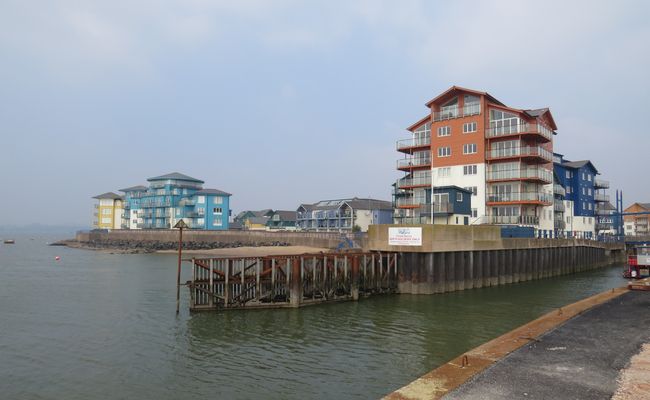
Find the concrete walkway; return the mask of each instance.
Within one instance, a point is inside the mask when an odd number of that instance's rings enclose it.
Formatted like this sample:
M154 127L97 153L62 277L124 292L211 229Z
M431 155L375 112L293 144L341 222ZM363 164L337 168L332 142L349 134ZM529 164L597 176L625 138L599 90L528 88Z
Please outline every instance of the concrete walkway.
M610 399L617 389L617 379L621 370L629 364L631 358L640 351L643 343L650 343L650 292L632 291L610 300L579 315L517 350L472 378L457 389L447 394L444 399L502 399L506 398L545 399Z

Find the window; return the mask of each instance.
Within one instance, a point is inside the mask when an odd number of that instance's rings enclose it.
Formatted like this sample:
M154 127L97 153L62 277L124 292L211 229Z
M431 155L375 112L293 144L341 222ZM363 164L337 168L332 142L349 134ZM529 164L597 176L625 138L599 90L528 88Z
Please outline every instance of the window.
M220 207L216 207L214 208L213 209L213 214L220 215L222 214L222 208Z
M477 194L477 186L473 186L471 187L464 187L464 189L465 189L472 192L472 196L476 196Z
M477 218L478 216L478 212L476 208L472 208L471 210L471 214L473 218Z
M463 200L463 194L460 192L458 192L456 197L457 197L456 201L458 202L462 202Z
M112 222L111 218L102 218L102 222L103 224L112 223Z
M477 173L477 165L466 165L464 166L463 167L463 174L466 175L476 175Z
M213 204L222 204L223 202L223 198L221 196L217 196L213 198Z
M587 192L589 193L587 194L591 196L592 194L592 189L590 188L588 188Z
M197 203L200 204L204 204L205 202L205 196L198 196L197 199Z
M477 123L475 122L470 122L468 123L464 123L463 128L463 133L467 133L476 132L477 130Z
M105 208L103 209L102 210L102 215L108 215L112 214L112 210L110 209Z
M592 210L592 203L589 203L588 205L588 209L591 210Z
M223 221L221 217L215 217L213 221L213 226L221 226L223 225Z
M592 181L592 176L591 174L587 174L587 179L588 181Z
M438 157L449 157L451 154L451 148L447 146L448 147L439 147L438 150Z
M571 186L567 186L566 189L566 193L568 194L572 193L572 188Z
M586 195L586 188L584 187L582 187L582 194L585 195Z
M463 147L463 154L473 154L477 153L477 145L475 144L464 144Z
M203 226L205 225L205 221L204 218L199 218L198 220L197 218L197 223L199 226Z
M443 127L438 127L437 132L438 137L449 136L451 135L451 127L449 126L441 126Z
M567 223L568 224L572 223L571 222L571 217L569 216L566 217Z
M449 177L451 168L449 167L438 168L438 177Z

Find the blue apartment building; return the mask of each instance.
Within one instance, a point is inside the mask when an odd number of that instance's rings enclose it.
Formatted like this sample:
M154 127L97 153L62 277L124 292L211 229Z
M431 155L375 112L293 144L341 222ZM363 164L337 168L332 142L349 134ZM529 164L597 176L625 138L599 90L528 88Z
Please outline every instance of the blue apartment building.
M229 229L230 203L230 194L220 190L203 188L204 181L176 172L147 179L149 186L135 186L123 189L125 201L122 229L170 229L181 219L192 229L215 230L225 230Z
M610 197L604 192L609 187L609 183L596 178L600 173L590 160L572 161L566 160L562 154L554 153L554 194L555 200L554 205L556 236L565 237L575 237L592 238L601 233L611 229L611 222L610 211L607 206Z

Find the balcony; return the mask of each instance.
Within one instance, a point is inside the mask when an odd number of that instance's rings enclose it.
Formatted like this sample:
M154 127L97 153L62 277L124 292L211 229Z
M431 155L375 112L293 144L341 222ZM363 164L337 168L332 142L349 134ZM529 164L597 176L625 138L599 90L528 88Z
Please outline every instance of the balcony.
M433 117L435 121L449 120L450 119L458 118L480 114L481 108L480 103L471 103L473 104L468 104L461 108L456 106L441 107L440 111L434 113Z
M407 152L414 149L421 148L426 148L430 146L431 142L431 138L429 135L425 137L415 137L407 139L396 141L396 147L397 151Z
M427 187L431 186L431 176L427 177L405 178L397 180L397 187L401 189L406 188L423 187Z
M489 160L514 159L526 158L530 161L537 161L545 163L552 161L553 156L552 152L549 151L540 146L522 146L520 147L516 147L501 149L493 149L486 152L486 158Z
M595 214L598 216L608 216L612 214L613 212L613 210L609 210L604 208L605 207L596 207L595 210Z
M610 185L609 181L601 180L599 179L595 179L594 182L594 188L597 189L607 189L611 186Z
M539 217L535 216L497 216L491 215L487 217L487 219L489 224L500 224L523 225L539 225Z
M508 193L499 193L497 194L491 193L487 195L487 203L490 205L494 205L499 203L520 204L532 204L549 205L553 203L553 198L550 194L539 192L512 192Z
M553 204L555 213L556 212L561 213L565 212L565 207L564 203L560 201L561 202L556 202Z
M427 157L426 158L422 157L418 158L412 157L407 158L403 159L397 161L397 169L402 170L408 170L413 168L417 168L430 167L431 165L431 159Z
M487 181L510 181L514 180L531 181L545 183L553 183L553 176L552 172L546 169L537 167L527 168L498 171L489 171L487 175Z
M422 199L417 199L410 197L406 197L402 198L397 198L395 203L397 208L416 208L424 205L424 200Z
M595 228L597 231L601 231L613 229L611 224L601 223L596 223Z
M558 184L554 184L554 194L557 195L564 197L566 195L566 191L564 187L563 186Z
M599 193L595 193L594 196L594 200L597 202L609 202L609 195Z
M555 229L560 230L565 230L566 226L566 224L564 220L561 220L558 219L554 220L554 225Z
M523 124L490 128L486 130L486 138L495 138L512 136L533 135L547 142L552 140L552 136L553 134L551 130L542 125L525 123Z

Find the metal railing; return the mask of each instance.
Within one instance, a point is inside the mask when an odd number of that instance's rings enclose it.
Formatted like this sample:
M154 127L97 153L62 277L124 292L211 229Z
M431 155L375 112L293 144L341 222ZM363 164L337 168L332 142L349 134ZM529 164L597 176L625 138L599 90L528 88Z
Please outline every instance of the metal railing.
M513 157L532 156L536 156L542 158L547 161L551 163L553 157L553 153L540 146L518 146L520 147L515 147L500 149L491 149L486 152L486 159L496 159Z
M539 179L546 182L552 182L553 180L552 172L543 168L535 167L533 168L527 168L507 170L495 171L488 171L487 178L489 180L497 180L520 179Z
M472 103L468 104L461 108L456 106L441 107L440 111L434 113L433 117L435 121L439 121L451 119L480 114L481 110L481 106L480 103Z
M522 124L498 127L493 127L486 130L486 137L490 138L524 134L537 134L542 136L548 140L552 140L552 131L544 126L539 124L533 124L525 123Z
M431 139L430 135L425 137L414 137L407 139L400 140L396 142L396 149L399 150L405 149L422 146L426 146L431 144Z
M596 215L600 216L604 216L611 215L613 212L613 210L609 210L604 208L605 207L596 207L595 212Z
M551 194L540 192L512 192L508 193L489 193L487 196L487 202L522 202L526 201L547 203L551 204L553 202L553 198Z
M566 191L564 187L563 186L558 184L554 184L554 194L561 195L559 196L564 196L566 195Z
M489 215L488 218L488 223L493 224L502 224L525 225L539 225L539 217L535 216L499 216Z
M402 160L397 160L397 169L404 168L424 166L430 166L431 164L431 159L429 158L422 158L408 157L410 158L400 159Z
M397 187L400 188L418 186L430 185L432 181L430 176L428 177L403 178L397 181Z
M566 208L563 202L555 202L554 205L554 211L559 212L564 212Z
M564 230L566 227L566 223L564 220L560 220L556 219L555 221L554 219L554 225L555 229L562 230Z

